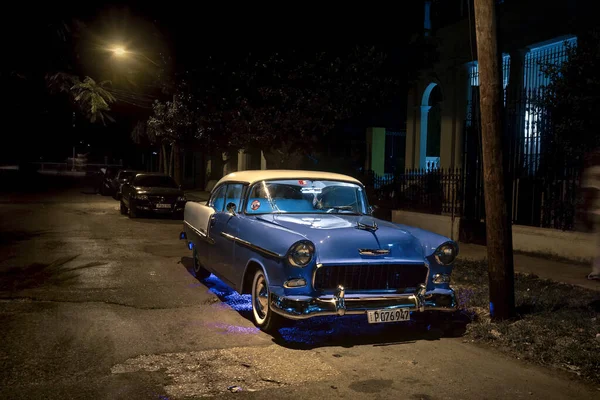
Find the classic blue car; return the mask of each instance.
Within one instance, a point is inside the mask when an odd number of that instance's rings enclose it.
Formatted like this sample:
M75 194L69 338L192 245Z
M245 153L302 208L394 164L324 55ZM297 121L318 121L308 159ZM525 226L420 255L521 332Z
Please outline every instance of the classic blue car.
M317 316L359 314L365 315L370 323L405 321L427 315L438 321L458 309L454 292L449 285L453 264L458 252L458 245L448 238L420 229L373 218L362 182L348 176L324 172L285 170L238 171L224 177L215 185L207 204L187 201L184 213L184 231L179 235L193 252L194 271L198 279L205 279L212 273L241 294L251 294L253 322L264 331L276 330L284 318L295 320Z

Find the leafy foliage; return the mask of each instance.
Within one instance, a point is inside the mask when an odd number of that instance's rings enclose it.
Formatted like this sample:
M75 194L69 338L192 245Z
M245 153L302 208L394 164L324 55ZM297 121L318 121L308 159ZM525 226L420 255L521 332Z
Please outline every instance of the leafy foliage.
M567 158L576 160L581 159L586 152L600 146L600 78L597 73L600 69L600 29L596 28L579 36L577 46L568 46L567 51L568 59L560 65L545 65L544 71L551 81L547 88L547 95L543 101L550 111L553 123L553 134L549 139L548 143L557 153L561 153Z
M110 104L116 101L115 97L109 90L110 81L103 81L98 83L87 75L82 82L77 76L62 72L47 76L47 82L51 91L55 93L66 93L83 114L93 123L100 120L104 125L106 120L113 122L115 121L108 113L110 110Z
M153 113L149 118L147 122L147 133L148 137L152 143L159 143L164 142L170 144L177 142L186 142L201 139L202 135L202 131L199 124L199 110L194 108L192 103L193 97L188 94L177 92L170 101L162 101L156 100L153 105Z
M115 97L105 88L110 84L110 81L104 81L97 83L91 78L86 76L83 82L78 82L71 88L74 93L74 99L87 116L92 123L99 119L104 124L106 119L112 122L115 120L106 113L110 110L109 104L115 101Z
M391 96L397 94L400 81L385 52L375 47L360 46L326 51L289 50L256 52L239 55L229 59L211 58L204 68L184 74L184 90L192 93L199 110L203 111L199 121L199 131L210 138L212 144L224 150L235 148L259 148L263 150L271 167L288 162L295 155L307 155L341 121L362 112L372 109L390 100Z

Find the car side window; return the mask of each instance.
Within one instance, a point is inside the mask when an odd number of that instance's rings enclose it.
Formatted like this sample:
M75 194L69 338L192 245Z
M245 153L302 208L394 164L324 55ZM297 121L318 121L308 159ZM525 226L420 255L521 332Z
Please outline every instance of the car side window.
M214 208L216 212L220 212L223 211L225 204L224 199L225 201L225 195L227 187L227 185L222 185L214 192L213 193L209 201L209 206Z
M226 207L230 203L235 204L235 211L239 212L241 205L242 200L242 196L244 185L242 184L228 184L227 189L225 205Z

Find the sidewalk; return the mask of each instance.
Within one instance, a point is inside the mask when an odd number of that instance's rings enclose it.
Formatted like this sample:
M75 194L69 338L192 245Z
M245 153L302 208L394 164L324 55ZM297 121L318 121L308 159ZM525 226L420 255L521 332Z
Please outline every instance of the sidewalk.
M549 279L558 282L575 285L594 290L600 291L600 282L588 280L584 277L591 272L591 266L583 265L575 263L572 264L567 262L519 254L514 254L514 268L516 272L534 274L544 279ZM485 246L459 243L460 250L458 258L468 260L481 260L487 258L487 250Z

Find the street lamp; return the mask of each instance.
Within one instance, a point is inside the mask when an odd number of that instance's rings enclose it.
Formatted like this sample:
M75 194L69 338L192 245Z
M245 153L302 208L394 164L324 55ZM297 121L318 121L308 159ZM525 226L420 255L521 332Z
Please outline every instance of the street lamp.
M153 64L157 67L160 67L157 63L142 53L138 53L130 51L121 46L116 46L109 50L116 56L119 57L124 57L130 54L136 56L140 56L144 58Z
M111 51L117 56L123 56L128 52L122 47L116 47Z

